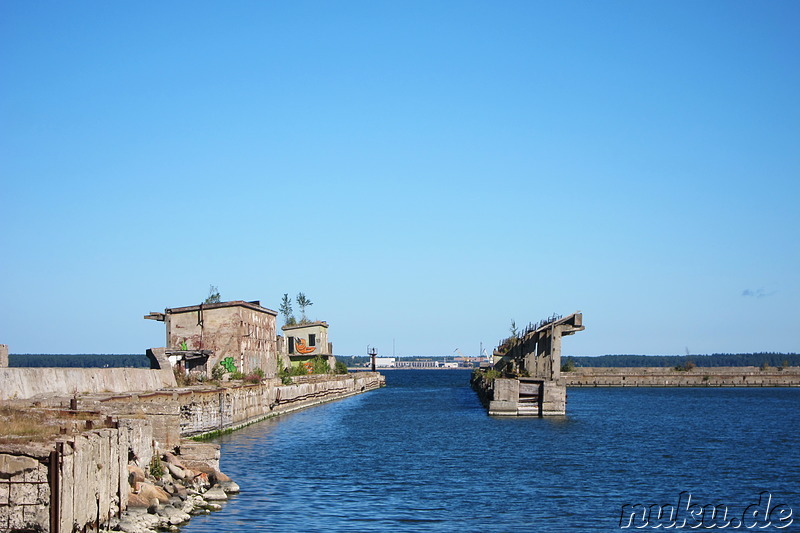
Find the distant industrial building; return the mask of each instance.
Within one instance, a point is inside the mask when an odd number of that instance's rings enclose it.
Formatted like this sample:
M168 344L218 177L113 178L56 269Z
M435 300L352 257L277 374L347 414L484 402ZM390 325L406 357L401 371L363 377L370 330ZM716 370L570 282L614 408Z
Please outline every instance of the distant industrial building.
M395 367L398 368L440 368L443 363L438 361L431 360L421 361L409 361L397 360Z

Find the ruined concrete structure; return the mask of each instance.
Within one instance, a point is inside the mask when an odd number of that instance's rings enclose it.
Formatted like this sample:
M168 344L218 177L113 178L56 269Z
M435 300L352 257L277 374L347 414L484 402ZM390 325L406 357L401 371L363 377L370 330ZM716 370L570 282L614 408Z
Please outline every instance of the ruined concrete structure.
M164 313L151 313L144 318L166 322L166 347L147 350L152 368L8 368L8 347L0 344L0 399L25 416L30 409L48 411L54 431L32 445L0 444L0 531L97 531L107 529L126 507L154 503L143 496L142 484L130 481L132 469L147 469L153 457L175 452L187 467L200 469L191 476L219 475L219 446L187 442L186 437L234 429L264 419L378 388L386 384L382 375L375 373L296 376L285 382L278 378L279 352L274 311L260 306L259 302L235 301L165 309ZM298 357L328 356L333 362L326 323L320 322L289 328L292 350ZM265 377L255 383L213 381L187 388L177 388L173 367L209 374L222 361L226 370L247 373L261 368ZM287 342L286 365L290 356Z
M571 335L585 329L582 323L582 313L577 312L565 317L545 322L538 327L525 332L520 338L508 338L494 353L494 368L501 371L513 371L530 377L552 381L558 381L561 376L561 345L563 336Z
M17 382L13 401L5 400L20 410L36 408L68 417L60 423L80 426L79 433L29 445L0 445L0 532L27 531L91 532L107 529L111 520L128 507L131 488L129 484L130 465L147 470L153 456L168 451L178 453L185 465L198 468L204 465L219 470L219 445L191 443L184 437L237 428L260 420L382 387L386 381L380 374L367 372L344 375L296 376L291 384L278 385L278 379L255 384L177 388L164 348L149 350L153 369L0 368L0 378L5 386ZM125 372L143 373L132 381L124 381ZM165 388L160 381L165 376L172 377L172 388ZM76 383L76 390L67 390L63 382ZM110 391L109 387L129 387L123 392ZM108 381L101 374L112 371L114 378ZM11 375L16 381L5 381Z
M257 369L264 371L266 378L274 378L278 373L276 327L277 312L263 307L256 301L230 301L167 309L162 313L152 312L143 318L166 322L166 347L168 351L196 353L200 356L191 366L210 375L212 368L229 357L239 371L246 374Z
M286 325L281 328L284 333L285 339L284 349L286 354L291 356L298 355L320 354L327 355L332 354L332 345L328 339L328 323L323 321L318 321L301 324L291 325Z
M520 336L507 339L494 351L494 370L503 376L492 379L485 378L485 373L475 374L472 384L491 415L514 416L535 416L564 415L566 411L566 384L561 375L561 340L563 336L573 334L584 329L581 312L576 312L566 317L547 320L529 328Z
M285 335L280 345L280 352L287 367L290 361L293 367L316 356L322 356L328 359L329 366L333 369L335 362L332 353L332 343L329 342L327 322L320 321L291 325L286 325L281 328Z
M79 434L60 438L54 442L25 444L0 444L0 531L47 531L54 532L95 531L128 506L128 465L133 464L146 469L154 453L152 429L147 419L107 419L100 427L91 429L90 419L85 421L87 430Z

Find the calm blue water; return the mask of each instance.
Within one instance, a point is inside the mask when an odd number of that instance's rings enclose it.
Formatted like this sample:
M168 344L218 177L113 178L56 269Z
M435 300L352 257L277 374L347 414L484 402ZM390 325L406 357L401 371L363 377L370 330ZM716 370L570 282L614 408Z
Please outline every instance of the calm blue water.
M688 490L694 499L704 504L724 504L741 512L765 490L794 509L794 525L783 531L800 530L800 455L797 450L800 421L800 389L569 389L567 417L501 419L489 417L468 385L469 371L388 371L386 388L257 424L218 439L222 446L222 469L243 488L219 513L193 519L183 532L251 531L400 532L409 531L454 532L618 531L622 504L677 503L679 492Z

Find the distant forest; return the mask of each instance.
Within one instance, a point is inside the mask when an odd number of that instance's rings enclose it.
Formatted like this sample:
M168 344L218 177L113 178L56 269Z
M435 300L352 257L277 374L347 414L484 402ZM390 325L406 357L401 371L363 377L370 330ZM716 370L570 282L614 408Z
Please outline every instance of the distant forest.
M577 367L668 367L685 366L689 361L700 367L743 366L755 366L759 367L765 364L771 367L800 366L800 354L764 353L751 353L749 354L721 354L677 356L628 355L580 356L569 356L562 358L564 362L570 358Z
M668 367L685 366L689 361L700 367L741 366L761 366L765 364L772 367L800 366L800 354L764 353L751 354L725 354L674 356L634 355L564 356L563 361L571 359L576 367ZM9 365L13 367L82 367L86 368L119 367L150 368L149 359L143 354L9 354ZM364 365L370 361L368 356L335 356L350 366ZM425 358L407 357L397 358L404 360L429 359L441 359L438 357L430 356Z
M14 367L80 367L84 368L123 367L150 368L149 360L145 354L9 354L9 366Z

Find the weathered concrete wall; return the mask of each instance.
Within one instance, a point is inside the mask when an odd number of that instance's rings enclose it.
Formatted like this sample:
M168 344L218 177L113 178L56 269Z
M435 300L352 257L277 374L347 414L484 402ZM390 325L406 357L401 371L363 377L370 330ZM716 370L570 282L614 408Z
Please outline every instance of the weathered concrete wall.
M38 449L30 447L8 449L4 447L0 452L0 531L35 530L41 525L47 526L43 531L50 531L50 486L48 482L48 467L50 451L46 449Z
M383 385L383 377L378 373L359 372L354 374L299 377L294 378L297 382L291 385L281 385L275 383L221 387L197 387L146 394L111 396L103 398L81 398L81 408L100 410L119 416L145 416L152 421L154 438L158 446L164 449L170 449L180 444L180 438L235 428L258 420L378 388Z
M328 324L325 322L311 322L313 323L290 326L284 326L281 328L284 333L286 339L283 346L285 351L282 355L287 356L308 355L312 356L318 354L327 355L331 353L328 338ZM308 352L302 353L296 349L298 340L300 340L307 346ZM311 334L315 335L315 344L313 351L308 338ZM291 344L295 349L290 355L289 350ZM288 341L290 337L294 339L293 343Z
M99 411L117 417L146 419L150 422L152 439L156 447L166 450L172 449L180 444L180 405L178 399L181 395L191 394L184 390L169 391L135 394L88 396L79 398L79 409Z
M477 373L472 375L471 384L490 415L499 416L549 416L564 415L566 411L566 387L563 380L553 381L534 378L506 378L484 379L484 374Z
M566 415L566 387L562 378L558 382L546 381L543 384L543 393L541 412L543 416Z
M696 367L687 371L677 371L671 368L655 367L638 368L634 367L578 367L574 371L561 373L569 387L588 387L597 386L620 387L624 386L633 387L698 387L707 386L730 387L761 387L765 386L790 387L800 386L800 367L789 367L779 371L775 368L762 370L757 367Z
M167 348L176 349L184 342L191 350L211 350L215 352L208 362L209 368L214 368L223 358L232 357L238 369L246 373L258 368L264 371L267 378L274 378L277 374L276 324L274 311L246 302L237 301L182 308L166 309L165 320L167 331Z
M0 448L0 531L57 531L65 532L95 530L126 507L128 499L128 469L129 456L142 467L148 465L153 455L152 434L148 420L119 420L114 427L97 429L44 445L34 446L6 445Z
M277 369L276 321L274 316L242 307L241 315L244 332L241 349L245 373L258 368L264 371L266 379L277 377L278 367Z
M9 367L8 346L4 344L0 344L0 368Z
M25 399L45 395L51 396L55 395L64 396L88 393L112 393L136 391L149 391L176 386L174 376L169 372L137 368L13 368L0 368L0 400Z
M185 436L196 435L213 431L229 429L251 423L257 420L345 397L362 392L379 388L383 383L381 374L364 372L345 375L312 376L295 378L296 383L291 385L255 385L207 391L194 391L189 396L180 396L181 410L181 434Z

